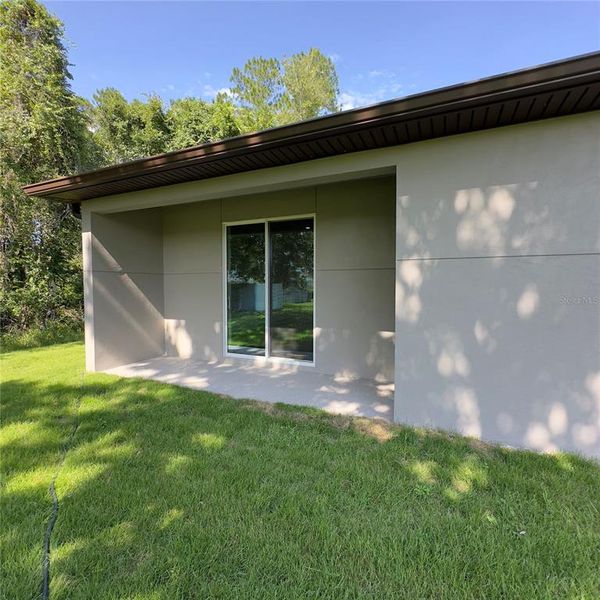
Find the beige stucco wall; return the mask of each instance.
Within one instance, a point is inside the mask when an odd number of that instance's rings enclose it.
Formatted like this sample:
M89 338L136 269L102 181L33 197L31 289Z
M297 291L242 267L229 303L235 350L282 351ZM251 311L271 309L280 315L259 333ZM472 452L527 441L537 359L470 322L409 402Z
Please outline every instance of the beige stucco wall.
M170 208L163 211L163 249L165 297L164 318L166 353L171 356L215 360L221 356L222 342L222 296L221 271L222 267L221 242L221 201L209 201Z
M169 355L218 361L223 351L222 240L222 223L275 217L314 214L316 242L315 281L316 369L326 373L391 380L393 375L395 200L394 179L387 177L201 202L163 209L165 300L164 308L166 351Z
M394 225L395 221L394 190L394 178L378 178L316 187L316 317L317 335L316 352L318 368L327 373L374 378L380 381L393 381L394 361Z
M397 179L396 384L395 417L398 421L455 430L484 439L544 450L562 448L600 457L600 121L597 114L530 124L407 146L398 163Z
M108 215L86 214L83 224L84 260L84 280L86 291L86 365L89 370L100 370L162 354L164 347L164 331L162 318L164 297L162 245L162 220L160 210L154 209Z

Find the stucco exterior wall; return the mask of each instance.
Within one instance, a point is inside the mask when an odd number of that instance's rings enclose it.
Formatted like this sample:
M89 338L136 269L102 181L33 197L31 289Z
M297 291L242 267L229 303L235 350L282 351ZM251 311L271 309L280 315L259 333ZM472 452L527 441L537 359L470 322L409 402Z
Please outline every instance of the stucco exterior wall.
M164 345L163 308L164 296L162 245L162 220L160 210L153 209L111 215L85 214L83 223L84 267L84 280L86 300L86 367L91 370L101 370L163 354Z
M82 205L86 310L86 358L89 369L100 369L167 351L173 355L212 359L222 354L222 222L316 212L316 284L317 368L324 372L390 379L395 338L396 421L450 429L489 440L544 450L562 448L600 457L600 112L594 112L397 147L343 155L298 164L90 200ZM115 265L102 254L101 246L116 258ZM384 199L395 194L396 206ZM365 179L370 173L388 177Z
M324 372L351 377L355 376L373 378L381 382L391 382L394 378L394 226L395 220L394 191L394 178L369 179L316 187L316 286L317 366Z
M222 351L222 324L223 314L222 305L221 202L216 200L168 208L163 211L163 247L165 302L164 308L165 350L167 355L206 360L218 360Z
M600 457L600 120L597 114L535 123L406 146L397 163L396 383L395 420L411 424L438 427L512 445L545 450L560 448Z
M163 209L164 254L165 332L166 351L169 355L218 361L223 351L222 223L315 213L315 326L316 339L315 368L321 372L353 377L365 377L388 381L393 379L394 272L395 250L395 199L394 178L387 177L201 202Z

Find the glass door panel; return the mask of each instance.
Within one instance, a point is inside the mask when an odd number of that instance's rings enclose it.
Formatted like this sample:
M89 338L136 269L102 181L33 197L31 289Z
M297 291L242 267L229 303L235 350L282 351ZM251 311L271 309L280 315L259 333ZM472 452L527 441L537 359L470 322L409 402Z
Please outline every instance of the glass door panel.
M265 309L266 305L265 284L265 223L227 226L227 352L232 353L265 356Z
M312 218L285 221L274 221L269 223L269 253L270 257L269 274L269 316L270 356L309 361L313 361L314 259L314 224Z

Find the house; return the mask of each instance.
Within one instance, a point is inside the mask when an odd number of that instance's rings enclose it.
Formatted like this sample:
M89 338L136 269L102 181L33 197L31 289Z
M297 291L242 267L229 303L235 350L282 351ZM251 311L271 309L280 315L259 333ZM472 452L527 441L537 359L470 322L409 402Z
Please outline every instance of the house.
M380 414L404 423L450 430L492 441L542 450L564 449L600 458L600 52L94 171L26 186L26 193L70 204L81 213L83 235L86 369L136 374L247 396L274 395L277 400L311 403L351 413Z

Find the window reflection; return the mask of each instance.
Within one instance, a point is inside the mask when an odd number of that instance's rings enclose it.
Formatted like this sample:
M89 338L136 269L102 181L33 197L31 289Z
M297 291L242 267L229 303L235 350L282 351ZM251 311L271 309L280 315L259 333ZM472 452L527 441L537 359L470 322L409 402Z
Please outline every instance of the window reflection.
M278 221L269 223L270 248L270 354L273 356L313 361L313 307L314 285L313 262L314 234L313 219L299 219L291 221Z
M266 307L269 306L268 333L269 356L313 361L314 263L314 224L312 218L269 222L267 227L269 255L265 257L265 223L227 226L227 352L232 353L265 356ZM265 276L269 272L269 290L265 289Z
M264 223L231 226L227 228L227 330L228 334L227 347L228 352L261 356L265 355L265 236Z

